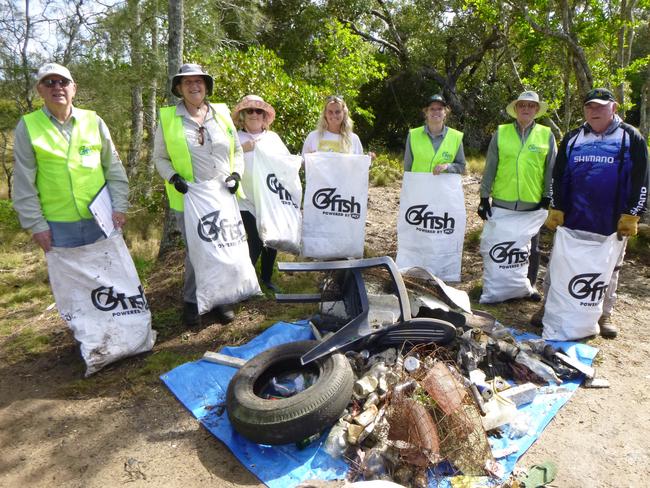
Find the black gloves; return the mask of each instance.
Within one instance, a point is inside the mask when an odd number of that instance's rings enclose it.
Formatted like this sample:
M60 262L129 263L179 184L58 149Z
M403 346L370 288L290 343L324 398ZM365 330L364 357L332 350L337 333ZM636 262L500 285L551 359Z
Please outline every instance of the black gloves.
M169 182L173 184L176 190L181 193L184 194L188 192L188 187L187 183L180 175L176 173L170 178Z
M481 198L480 203L478 207L477 212L480 217L484 221L488 219L488 216L492 216L491 208L489 200L489 198Z
M548 209L550 205L551 199L548 197L543 197L540 202L537 209Z
M228 176L225 180L226 185L231 194L235 194L237 192L241 178L239 174L237 172L233 172L230 176Z

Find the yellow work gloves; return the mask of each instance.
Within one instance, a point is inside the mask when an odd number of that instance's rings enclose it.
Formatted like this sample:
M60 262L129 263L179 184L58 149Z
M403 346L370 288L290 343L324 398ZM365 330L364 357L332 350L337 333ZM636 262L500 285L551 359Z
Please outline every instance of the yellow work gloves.
M638 229L638 223L641 217L627 214L621 214L618 222L617 229L617 234L619 238L625 237L629 237L637 235Z
M550 208L547 218L545 222L545 226L552 231L555 231L558 226L562 226L564 223L564 212L556 209Z

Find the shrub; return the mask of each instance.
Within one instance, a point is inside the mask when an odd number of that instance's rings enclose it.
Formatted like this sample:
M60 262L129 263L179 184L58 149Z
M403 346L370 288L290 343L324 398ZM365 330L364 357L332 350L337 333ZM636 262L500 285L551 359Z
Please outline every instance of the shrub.
M375 186L385 186L400 179L403 171L402 166L402 161L397 157L391 154L379 154L374 160L370 169L370 183Z

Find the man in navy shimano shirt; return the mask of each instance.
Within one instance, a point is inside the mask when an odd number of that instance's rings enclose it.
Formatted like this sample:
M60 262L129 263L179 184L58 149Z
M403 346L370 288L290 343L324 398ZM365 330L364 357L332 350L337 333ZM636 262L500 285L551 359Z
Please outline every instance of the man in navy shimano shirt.
M616 112L618 106L612 92L604 88L590 90L583 101L585 124L567 134L561 142L553 173L552 204L546 224L549 229L555 230L558 225L605 235L617 232L620 239L625 236L633 236L637 234L639 218L647 209L648 177L648 149L645 141L637 129L623 122ZM603 312L599 322L601 336L614 338L617 334L617 328L611 323L611 314L615 302L619 271L623 258L623 251L612 276L603 305Z

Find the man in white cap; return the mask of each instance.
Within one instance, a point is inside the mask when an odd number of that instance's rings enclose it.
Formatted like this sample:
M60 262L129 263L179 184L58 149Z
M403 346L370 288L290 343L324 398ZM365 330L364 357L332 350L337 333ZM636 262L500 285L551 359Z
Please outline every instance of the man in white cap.
M560 226L608 236L617 231L619 238L637 235L638 221L647 208L649 163L647 144L637 129L623 122L616 113L618 105L612 92L605 88L597 88L588 92L584 99L583 108L585 122L579 127L567 133L561 141L556 165L553 172L553 194L552 205L545 225L552 230ZM624 255L624 247L604 296L602 315L599 320L600 335L609 338L616 337L618 330L611 320L611 314L615 305L619 271Z
M53 247L77 247L95 242L103 237L103 232L91 215L88 205L105 183L108 187L113 210L112 217L115 227L120 228L125 224L128 205L128 180L122 163L116 151L106 124L95 112L74 107L73 100L76 93L76 86L68 68L55 63L47 63L40 68L37 75L36 89L44 101L44 108L22 116L15 130L14 159L13 202L22 226L31 231L34 240L46 253Z
M548 106L534 91L524 91L506 107L506 112L515 119L512 123L500 125L494 134L489 145L484 172L480 188L480 202L477 212L484 221L492 215L491 206L499 207L517 211L530 211L548 207L550 202L552 171L556 154L556 142L550 128L537 123L536 119L541 117L546 113ZM531 285L535 287L539 266L539 232L532 239L529 259L528 278ZM535 291L530 297L533 301L541 301L541 295Z

